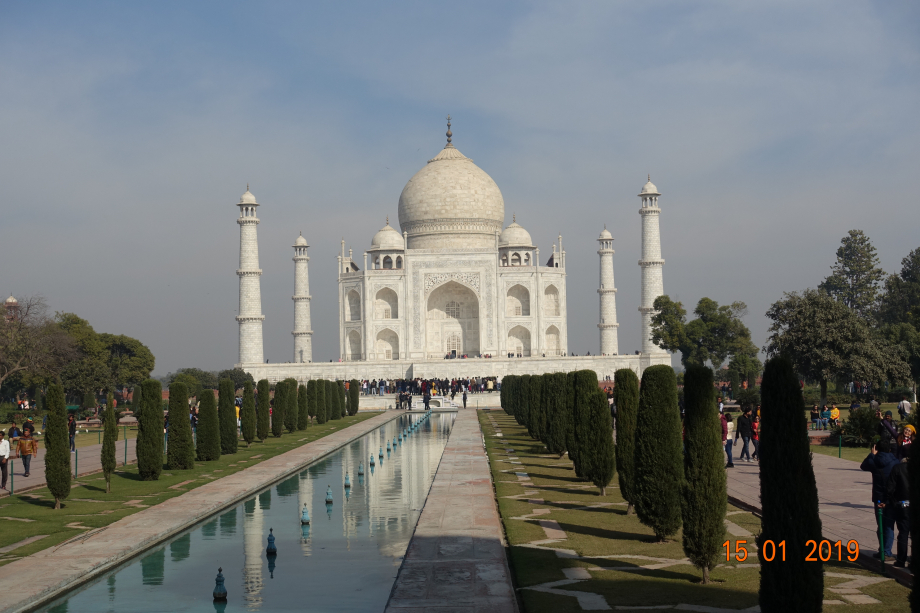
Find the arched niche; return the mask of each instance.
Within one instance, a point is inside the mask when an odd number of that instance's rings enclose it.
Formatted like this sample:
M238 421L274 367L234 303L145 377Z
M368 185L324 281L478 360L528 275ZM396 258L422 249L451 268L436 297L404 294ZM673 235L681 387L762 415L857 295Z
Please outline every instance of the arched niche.
M361 298L359 294L356 290L350 290L347 296L347 308L346 312L348 321L359 321L362 319L361 314Z
M389 288L383 288L377 292L375 299L375 319L396 319L399 317L398 312L398 297L395 291Z
M550 285L545 288L543 306L545 316L560 316L560 299L558 290L554 285Z
M347 336L346 351L346 359L349 361L359 361L362 359L361 340L361 334L356 330L350 330Z
M558 356L561 352L561 341L559 329L554 325L553 325L546 329L545 338L545 352L547 356Z
M507 344L508 350L516 355L520 354L524 357L529 357L531 354L531 335L528 329L522 326L515 326L508 332Z
M459 335L461 352L457 354L478 355L480 351L479 308L479 299L471 289L453 280L433 290L427 299L426 326L426 352L429 357L439 358L449 354L448 341L452 335Z
M510 317L521 316L530 316L530 299L529 290L522 285L517 284L509 288L506 297L506 315Z
M393 330L385 329L378 332L376 339L376 347L377 359L399 360L399 337Z

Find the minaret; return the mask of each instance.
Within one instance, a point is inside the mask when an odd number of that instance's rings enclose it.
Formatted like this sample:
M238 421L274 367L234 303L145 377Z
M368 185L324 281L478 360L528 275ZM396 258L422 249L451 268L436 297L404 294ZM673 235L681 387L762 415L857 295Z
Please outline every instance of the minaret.
M648 181L643 187L639 195L642 205L639 213L642 219L642 259L638 262L641 269L641 304L639 308L642 318L641 328L642 342L641 350L643 354L659 353L662 351L651 341L651 321L654 311L653 305L656 298L663 295L663 266L665 262L661 257L659 221L660 212L657 187L651 182L649 174Z
M312 338L310 304L311 298L309 292L308 266L309 258L307 254L308 244L301 234L296 240L293 246L295 252L293 260L295 264L295 293L293 297L295 306L294 317L294 329L292 333L294 337L294 363L307 363L312 362Z
M616 312L616 291L614 283L613 256L615 252L613 248L613 237L605 226L598 240L600 247L598 252L600 259L600 283L598 291L600 299L600 320L598 326L600 333L600 351L602 355L616 355L618 351L618 326Z
M240 209L240 216L237 221L240 226L240 265L237 271L240 281L238 321L239 325L239 364L261 363L264 361L263 350L262 323L264 319L261 310L260 279L262 272L259 266L257 231L259 220L256 214L258 204L247 184L247 190L242 196L238 205Z

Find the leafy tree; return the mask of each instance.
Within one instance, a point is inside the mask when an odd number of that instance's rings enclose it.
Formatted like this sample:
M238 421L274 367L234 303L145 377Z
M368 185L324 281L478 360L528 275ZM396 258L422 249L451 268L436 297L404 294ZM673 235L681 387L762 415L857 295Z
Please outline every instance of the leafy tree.
M199 400L199 419L197 427L196 448L197 461L211 461L220 459L222 449L221 423L216 402L212 390L205 390ZM230 410L234 405L230 403ZM234 436L236 430L234 422Z
M94 392L87 392L83 395L81 405L85 409L90 409L96 407L96 396Z
M756 347L752 345L750 332L740 319L748 312L744 302L735 302L730 305L719 305L716 301L702 297L694 311L697 318L686 322L686 312L681 302L674 302L666 294L655 299L654 306L656 312L652 318L652 341L661 348L673 352L680 351L682 365L694 364L703 365L710 362L716 370L728 359L740 353L757 355Z
M224 378L219 381L218 407L220 452L222 454L233 454L237 452L238 442L235 388L232 379ZM208 396L207 392L203 396Z
M258 390L257 420L256 435L262 443L268 438L270 427L270 407L271 403L270 392L270 385L267 379L261 379L258 383L257 392Z
M241 433L248 448L256 437L256 419L255 403L253 391L253 382L247 381L244 386L242 406L240 411Z
M148 379L155 366L155 358L147 346L136 339L123 335L100 333L98 337L105 355L105 360L115 385L133 385Z
M359 409L360 399L360 382L356 379L352 379L349 384L349 399L348 403L349 415L356 415Z
M681 427L677 398L676 375L669 365L653 365L644 370L641 382L635 438L635 452L634 505L640 521L651 528L660 542L676 533L681 526L681 487L683 479Z
M203 389L219 389L219 380L215 373L210 371L206 371L198 368L180 368L170 382L175 381L178 376L183 375L189 375L199 382Z
M252 375L239 368L221 370L218 374L219 379L229 378L233 383L234 389L234 393L238 390L244 389L246 381L249 381L255 387L255 381Z
M761 565L759 599L761 610L767 613L794 611L821 611L823 604L823 569L821 561L805 561L810 551L805 542L812 539L820 542L822 535L821 521L818 512L818 496L803 412L803 400L798 378L789 359L778 357L767 360L761 388L762 397L760 443L760 491L762 511L762 530L757 540ZM763 556L764 544L768 539L777 544L785 540L787 550L784 561L778 555L768 562Z
M117 419L114 408L114 397L112 393L108 393L104 416L104 430L101 454L101 463L104 476L106 483L106 493L111 493L111 477L115 470L116 466L116 442L118 438L118 432Z
M800 295L794 292L784 294L784 299L772 304L766 315L772 320L766 351L770 357L783 355L791 361L797 373L820 382L822 403L827 399L827 382L841 376L849 376L856 380L904 382L910 378L909 368L900 349L891 345L874 335L864 320L841 302L835 300L825 293L809 289Z
M326 398L326 380L318 379L311 381L311 386L315 388L314 400L315 404L314 412L318 424L323 424L327 421Z
M61 372L61 381L66 391L73 395L82 397L81 405L86 402L86 396L101 390L111 390L115 385L107 362L107 355L99 336L87 321L71 313L56 313L55 319L59 328L70 337L78 351L78 357L69 361Z
M879 259L869 238L860 230L850 230L842 240L837 252L837 260L831 267L832 273L819 285L819 289L825 292L834 299L842 303L866 322L873 317L877 309L880 290L885 274L879 265Z
M134 387L133 403L136 408L135 415L138 420L138 433L136 447L139 475L145 481L158 480L163 466L164 444L164 417L162 407L162 392L160 380L149 379Z
M634 456L636 423L639 400L639 381L637 375L631 369L625 368L616 371L614 377L614 393L617 410L616 427L616 460L620 493L628 503L627 510L627 516L633 513L635 466Z
M189 415L188 390L184 383L174 381L169 388L169 419L167 449L167 467L171 470L186 470L194 468L195 458L195 449Z
M287 380L276 383L273 404L272 403L271 429L274 437L281 437L283 433L284 418L287 405L288 387Z
M298 389L296 380L292 378L285 379L287 391L286 404L284 414L284 426L289 434L297 430L298 420L298 400L297 395Z
M308 426L310 422L308 407L308 394L306 384L300 384L298 387L297 402L297 426L298 430L305 430Z
M881 298L880 317L883 333L888 342L899 345L906 354L911 371L911 378L914 384L914 395L916 400L916 385L920 378L920 248L912 250L909 255L903 259L900 273L887 277L885 284L885 290Z
M684 479L681 490L682 496L683 550L692 563L703 572L702 583L709 584L709 572L716 566L725 531L724 521L727 508L726 478L721 447L721 429L718 414L713 408L715 403L712 371L706 367L691 365L686 369L684 390L685 414L684 426L685 430Z
M180 383L184 385L190 397L200 398L203 389L204 389L200 381L192 374L185 372L181 372L171 377L170 386L174 383Z
M58 326L56 322L47 316L47 306L42 296L33 296L19 300L16 316L0 327L0 385L4 384L10 377L26 375L47 380L60 375L65 366L80 356L79 349L72 338Z
M48 418L45 433L46 452L45 457L45 477L48 488L55 501L55 509L61 509L61 502L69 496L71 485L69 435L67 427L67 413L63 388L56 384L50 386L47 395Z
M572 428L572 415L567 409L565 373L553 373L544 376L544 398L546 402L546 423L548 432L544 441L550 453L559 454L560 458L565 454L568 431Z

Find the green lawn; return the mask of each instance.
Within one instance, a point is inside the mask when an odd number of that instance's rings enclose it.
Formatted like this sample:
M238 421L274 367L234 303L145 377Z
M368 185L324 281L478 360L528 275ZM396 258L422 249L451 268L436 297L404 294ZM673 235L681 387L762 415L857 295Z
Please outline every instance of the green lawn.
M576 479L568 460L548 455L542 444L530 438L514 419L501 411L480 411L480 421L485 438L500 511L510 549L509 560L519 589L566 579L563 569L583 568L589 579L555 589L572 592L588 592L601 595L610 607L648 607L678 604L743 609L758 604L759 570L754 552L744 565L733 561L721 564L712 572L713 584L700 585L701 572L685 562L679 533L672 542L656 544L652 532L633 515L628 516L615 479L602 498L597 488ZM846 612L908 611L907 589L890 579L858 590L881 601L873 605L845 605ZM525 613L578 612L583 610L571 595L520 589ZM751 533L749 543L761 529L758 517L729 505L726 520ZM854 563L826 564L825 571L861 577L873 575ZM567 538L542 545L533 543L549 538L539 520L555 520ZM838 577L825 577L825 588L850 580ZM516 472L526 472L533 485L521 485ZM497 438L489 417L495 420L503 435ZM825 599L845 600L827 589ZM558 556L555 550L573 550L576 555ZM740 538L726 533L725 539L733 542Z
M842 459L848 460L861 463L870 452L869 448L855 447L842 447L840 450ZM838 447L829 445L813 445L809 447L813 453L818 453L836 458L838 457Z
M48 535L40 540L0 555L0 565L58 544L80 534L88 529L103 527L145 508L162 502L208 482L224 477L339 430L378 415L378 412L368 412L319 425L312 425L305 430L283 435L280 439L271 437L263 443L255 442L248 449L242 440L237 454L223 456L214 462L198 462L193 470L171 471L165 469L158 481L140 481L135 463L119 468L112 479L112 494L106 494L104 478L101 473L83 476L75 482L70 495L60 511L53 510L54 501L46 487L0 499L0 549L33 536ZM175 490L170 487L189 480L194 481Z

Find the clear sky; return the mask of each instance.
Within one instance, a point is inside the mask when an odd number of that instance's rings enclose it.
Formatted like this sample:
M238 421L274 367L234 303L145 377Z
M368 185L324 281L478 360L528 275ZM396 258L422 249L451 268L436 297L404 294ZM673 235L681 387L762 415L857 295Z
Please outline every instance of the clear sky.
M292 359L293 242L300 230L309 241L315 361L338 357L335 255L342 236L360 257L388 214L395 221L402 186L444 144L444 116L453 115L454 144L496 180L506 200L506 224L514 213L547 258L560 231L567 251L570 350L598 352L597 237L605 223L613 234L621 353L639 348L639 191L649 172L660 191L665 292L692 308L700 297L747 303L755 344L765 343L767 307L785 292L815 286L826 276L841 237L852 227L867 231L889 273L919 244L920 142L920 5L911 0L874 2L831 0L807 2L385 2L0 2L0 177L5 195L0 230L0 292L45 295L54 310L78 313L100 331L136 336L154 351L159 375L182 367L227 368L237 360L238 250L237 202L248 181L259 202L265 354L273 363Z

